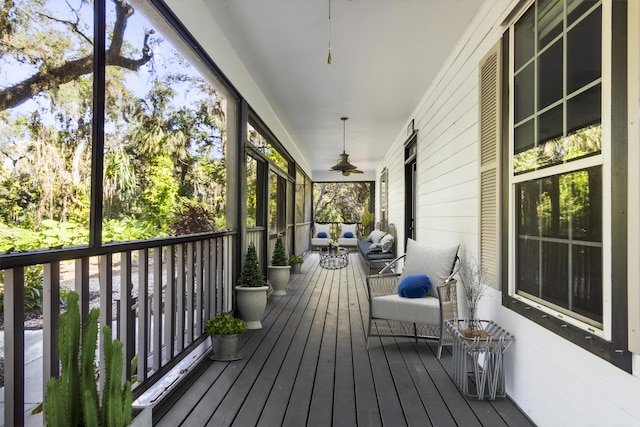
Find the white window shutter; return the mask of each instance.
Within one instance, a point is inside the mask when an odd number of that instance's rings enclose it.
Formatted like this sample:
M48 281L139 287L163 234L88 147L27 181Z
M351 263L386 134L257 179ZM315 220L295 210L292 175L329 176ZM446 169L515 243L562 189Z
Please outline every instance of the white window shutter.
M482 60L479 65L479 235L479 262L485 272L489 285L499 289L500 259L500 148L501 140L501 96L502 76L501 41L499 41Z

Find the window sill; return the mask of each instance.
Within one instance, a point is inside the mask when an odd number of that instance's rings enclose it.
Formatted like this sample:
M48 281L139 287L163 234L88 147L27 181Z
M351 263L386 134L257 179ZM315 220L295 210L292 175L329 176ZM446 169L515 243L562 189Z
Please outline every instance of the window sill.
M511 296L503 295L503 306L521 315L552 332L605 360L617 367L629 373L632 373L632 355L626 348L626 344L612 342L608 341L597 335L569 323L563 320L549 315L543 311L536 308Z

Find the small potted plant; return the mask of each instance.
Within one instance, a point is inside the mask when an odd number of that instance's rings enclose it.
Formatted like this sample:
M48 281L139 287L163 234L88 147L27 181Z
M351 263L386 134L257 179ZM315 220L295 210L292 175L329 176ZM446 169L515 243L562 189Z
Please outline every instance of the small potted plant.
M232 361L240 359L239 350L239 339L241 334L247 331L247 326L245 321L239 318L234 317L231 312L218 312L215 317L207 320L205 324L205 331L212 337L213 353L210 359L218 361Z
M294 254L292 255L291 255L289 259L289 263L291 266L291 273L294 274L299 274L301 270L301 265L304 261L304 259L300 256Z
M241 316L245 321L248 329L262 329L261 321L267 302L267 294L268 288L258 260L255 246L252 241L248 247L242 271L236 287L235 286L237 307Z
M274 290L272 295L286 295L286 288L290 278L291 268L281 237L277 237L275 246L271 262L269 266L269 279Z

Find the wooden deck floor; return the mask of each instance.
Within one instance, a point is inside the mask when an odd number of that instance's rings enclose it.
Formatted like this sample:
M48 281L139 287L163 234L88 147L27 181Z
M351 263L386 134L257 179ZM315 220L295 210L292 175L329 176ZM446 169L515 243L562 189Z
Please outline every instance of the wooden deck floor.
M270 298L261 330L252 331L243 335L242 360L233 362L204 362L190 379L189 384L181 387L170 402L162 402L163 414L154 409L154 425L165 426L360 426L532 426L530 421L508 398L489 402L468 399L461 395L450 376L451 354L447 349L439 362L435 355L436 345L404 339L384 338L372 339L369 352L365 348L368 304L366 299L365 268L358 253L351 253L349 267L338 270L326 270L318 266L318 254L308 255L299 275L292 275L287 296Z

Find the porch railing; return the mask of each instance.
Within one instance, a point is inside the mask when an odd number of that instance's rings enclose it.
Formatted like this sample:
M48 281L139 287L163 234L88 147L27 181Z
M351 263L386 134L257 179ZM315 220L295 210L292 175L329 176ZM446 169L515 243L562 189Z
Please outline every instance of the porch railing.
M85 320L91 307L100 307L99 325L112 325L113 336L122 340L124 356L123 377L128 378L135 373L137 380L133 387L134 399L150 388L195 348L205 340L204 321L219 311L229 311L232 307L232 279L236 240L236 233L226 232L107 245L97 250L44 251L25 257L5 257L1 260L5 283L4 308L4 348L5 368L4 397L4 425L25 425L25 415L33 408L25 406L25 388L41 387L43 397L49 379L59 375L59 362L56 346L59 315L62 309L60 295L70 288L80 295L81 318ZM40 384L25 383L25 269L32 265L43 265L43 302L42 359L34 366L42 371ZM102 352L98 352L100 368L104 366ZM131 362L137 355L137 366L132 368Z

